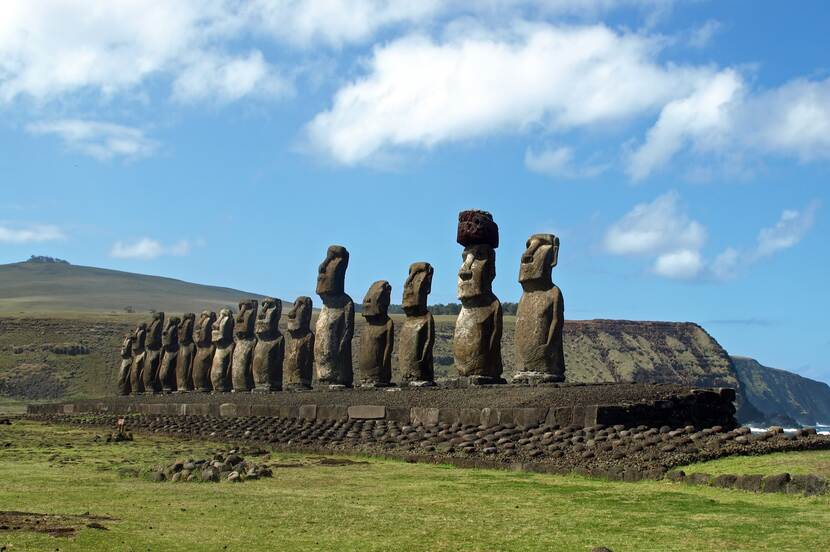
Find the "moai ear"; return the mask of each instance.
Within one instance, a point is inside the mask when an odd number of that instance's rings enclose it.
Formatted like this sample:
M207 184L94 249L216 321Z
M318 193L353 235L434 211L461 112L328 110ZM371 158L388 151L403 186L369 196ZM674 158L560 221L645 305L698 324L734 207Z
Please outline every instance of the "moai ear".
M558 237L554 237L554 241L551 254L551 266L556 267L558 263L558 259L560 244L560 240Z

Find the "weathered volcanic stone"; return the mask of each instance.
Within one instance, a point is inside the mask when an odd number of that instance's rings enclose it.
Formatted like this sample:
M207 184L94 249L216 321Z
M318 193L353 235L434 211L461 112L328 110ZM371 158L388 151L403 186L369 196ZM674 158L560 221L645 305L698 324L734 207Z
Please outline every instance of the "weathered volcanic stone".
M264 392L277 391L282 389L283 363L285 348L284 338L279 330L278 325L282 310L282 302L278 299L268 298L263 301L255 323L256 345L254 350L252 367L254 390Z
M178 331L180 320L178 317L171 317L166 322L162 334L162 357L159 370L159 380L165 393L169 393L176 390L176 369L179 351L179 344Z
M517 371L513 378L515 382L541 383L565 381L565 364L563 343L564 303L561 291L552 281L552 269L557 265L560 239L550 234L535 234L528 239L521 261L519 279L523 289L517 312L515 339Z
M288 339L286 345L283 373L284 385L285 389L310 389L312 380L314 359L314 347L315 337L310 328L312 312L312 301L310 297L302 296L297 298L287 316Z
M212 340L214 347L214 352L210 374L211 383L214 392L230 392L230 371L234 346L233 336L234 332L234 319L229 309L222 309L212 327Z
M194 341L196 348L196 352L193 360L192 369L192 376L194 388L198 391L205 392L209 392L213 389L210 376L215 348L212 341L212 328L216 320L216 313L211 311L202 311L198 322L194 330Z
M117 386L119 395L129 395L131 390L130 372L133 363L132 352L133 336L127 333L124 338L120 352L120 360L117 378Z
M250 299L239 303L239 312L234 323L235 342L232 359L231 368L232 391L237 392L249 392L253 387L252 365L254 350L256 345L255 326L258 304L256 300Z
M457 231L457 242L465 248L474 245L485 244L495 249L499 247L499 238L498 227L494 221L492 216L489 212L477 210L468 210L459 213L459 219Z
M195 317L195 313L185 313L179 325L179 350L176 368L176 376L177 388L179 392L193 391L194 387L192 371L196 349L193 339Z
M161 391L161 387L159 379L159 371L161 360L162 336L165 316L163 312L157 312L153 314L153 318L147 329L146 346L146 353L142 375L145 392L150 392L157 393Z
M316 291L323 303L317 322L314 349L315 369L318 382L325 385L341 387L351 387L353 382L351 343L354 333L354 305L352 300L344 290L345 275L349 259L349 254L345 247L333 245L328 248L326 257L319 267Z
M433 349L435 341L435 326L433 316L426 307L433 276L433 267L427 262L417 262L410 265L409 274L404 286L402 306L406 315L406 319L400 331L398 349L398 361L402 376L402 381L414 386L434 385L434 370Z
M146 324L142 323L138 325L133 334L132 347L132 364L130 372L130 380L131 392L138 395L144 391L143 380L143 370L146 353L145 347L146 335Z
M469 378L472 383L489 384L506 382L502 377L503 367L501 352L501 341L503 325L503 313L501 303L493 293L491 286L496 274L495 259L495 251L492 245L479 243L466 246L462 256L463 262L459 272L457 293L462 305L455 327L453 346L454 362L460 376ZM478 236L481 232L473 232L459 228L459 235L470 236ZM463 223L461 215L459 225ZM471 243L465 239L464 243Z
M391 385L391 361L394 339L394 323L388 315L391 293L391 285L385 279L372 283L363 301L362 314L368 324L361 330L358 361L360 373L361 385L367 387L383 387Z

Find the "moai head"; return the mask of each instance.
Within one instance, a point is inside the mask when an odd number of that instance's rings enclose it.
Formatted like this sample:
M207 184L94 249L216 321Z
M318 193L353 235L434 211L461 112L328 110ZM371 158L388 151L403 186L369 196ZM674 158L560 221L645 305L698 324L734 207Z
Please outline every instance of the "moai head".
M303 296L296 298L287 316L288 320L287 325L289 331L297 332L310 330L310 325L312 313L312 302L311 297Z
M231 310L227 308L221 309L217 319L212 326L212 341L215 343L228 343L232 341L234 322Z
M133 342L132 346L134 352L139 353L144 351L146 338L147 327L146 323L140 323L134 332L133 337Z
M183 316L178 329L180 343L189 343L193 341L193 336L195 320L195 313L185 313Z
M198 324L196 326L194 333L194 340L201 346L207 346L211 343L212 337L211 335L214 324L216 320L216 313L211 311L206 310L201 312Z
M278 336L279 332L278 326L282 311L282 304L279 299L267 298L263 300L256 319L255 330L256 335L261 338Z
M492 283L496 275L495 252L491 246L484 244L479 244L466 247L462 255L463 262L458 274L457 296L461 300L484 296L492 294Z
M180 320L178 317L171 317L166 322L162 334L162 346L167 347L178 345L178 331Z
M344 293L345 275L349 260L349 254L345 247L333 245L328 247L326 258L319 266L316 293L321 296L330 295L339 295Z
M549 289L553 284L551 275L553 267L557 266L560 240L552 234L534 234L527 240L526 249L522 256L519 274L519 281L524 289Z
M426 313L428 296L431 292L431 285L434 271L432 266L426 262L416 262L411 265L409 269L409 274L404 285L402 304L404 311L408 314L414 315Z
M133 333L126 333L123 340L120 355L121 353L121 358L131 358L132 354L134 335Z
M391 292L391 286L388 281L382 280L375 282L371 285L364 298L363 303L362 314L367 320L378 319L382 320L388 318L388 308L390 304Z
M251 299L238 302L239 310L235 322L235 332L237 336L245 338L253 336L255 328L255 322L257 314L258 301Z

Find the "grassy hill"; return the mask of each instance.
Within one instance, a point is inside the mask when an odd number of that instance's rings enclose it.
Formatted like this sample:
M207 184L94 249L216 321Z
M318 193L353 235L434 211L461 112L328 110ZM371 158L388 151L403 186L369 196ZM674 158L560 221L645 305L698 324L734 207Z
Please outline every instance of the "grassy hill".
M732 358L738 375L746 395L752 403L768 417L789 417L802 424L811 425L818 423L830 425L830 387L825 383L816 381L784 370L763 366L756 360L748 357L734 356Z
M40 260L0 265L0 314L10 315L63 312L94 313L124 313L126 307L131 307L136 313L146 313L153 309L171 312L197 312L208 306L216 309L226 305L235 305L243 298L262 298L260 295L223 287L201 285L174 279L98 268L72 265L61 262L47 262Z

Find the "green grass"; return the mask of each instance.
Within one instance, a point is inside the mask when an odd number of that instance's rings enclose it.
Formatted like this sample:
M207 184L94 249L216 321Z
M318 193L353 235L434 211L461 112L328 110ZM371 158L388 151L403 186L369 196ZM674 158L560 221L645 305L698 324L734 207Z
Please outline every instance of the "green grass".
M805 451L767 454L760 456L741 456L727 457L711 461L699 463L681 468L687 473L708 473L713 475L728 474L742 475L749 474L759 474L768 475L786 472L791 474L815 474L830 478L830 450L822 450L818 451Z
M140 435L134 443L107 444L93 439L94 431L21 422L0 429L0 509L56 514L108 515L118 519L104 522L107 531L83 528L71 539L21 531L0 531L0 545L11 544L10 550L327 550L586 550L601 545L616 550L827 550L830 498L755 494L662 482L620 483L580 478L488 470L472 470L370 459L364 464L321 466L314 457L273 453L270 461L305 464L303 468L275 468L274 478L237 484L154 483L132 475L179 458L200 457L219 445Z

